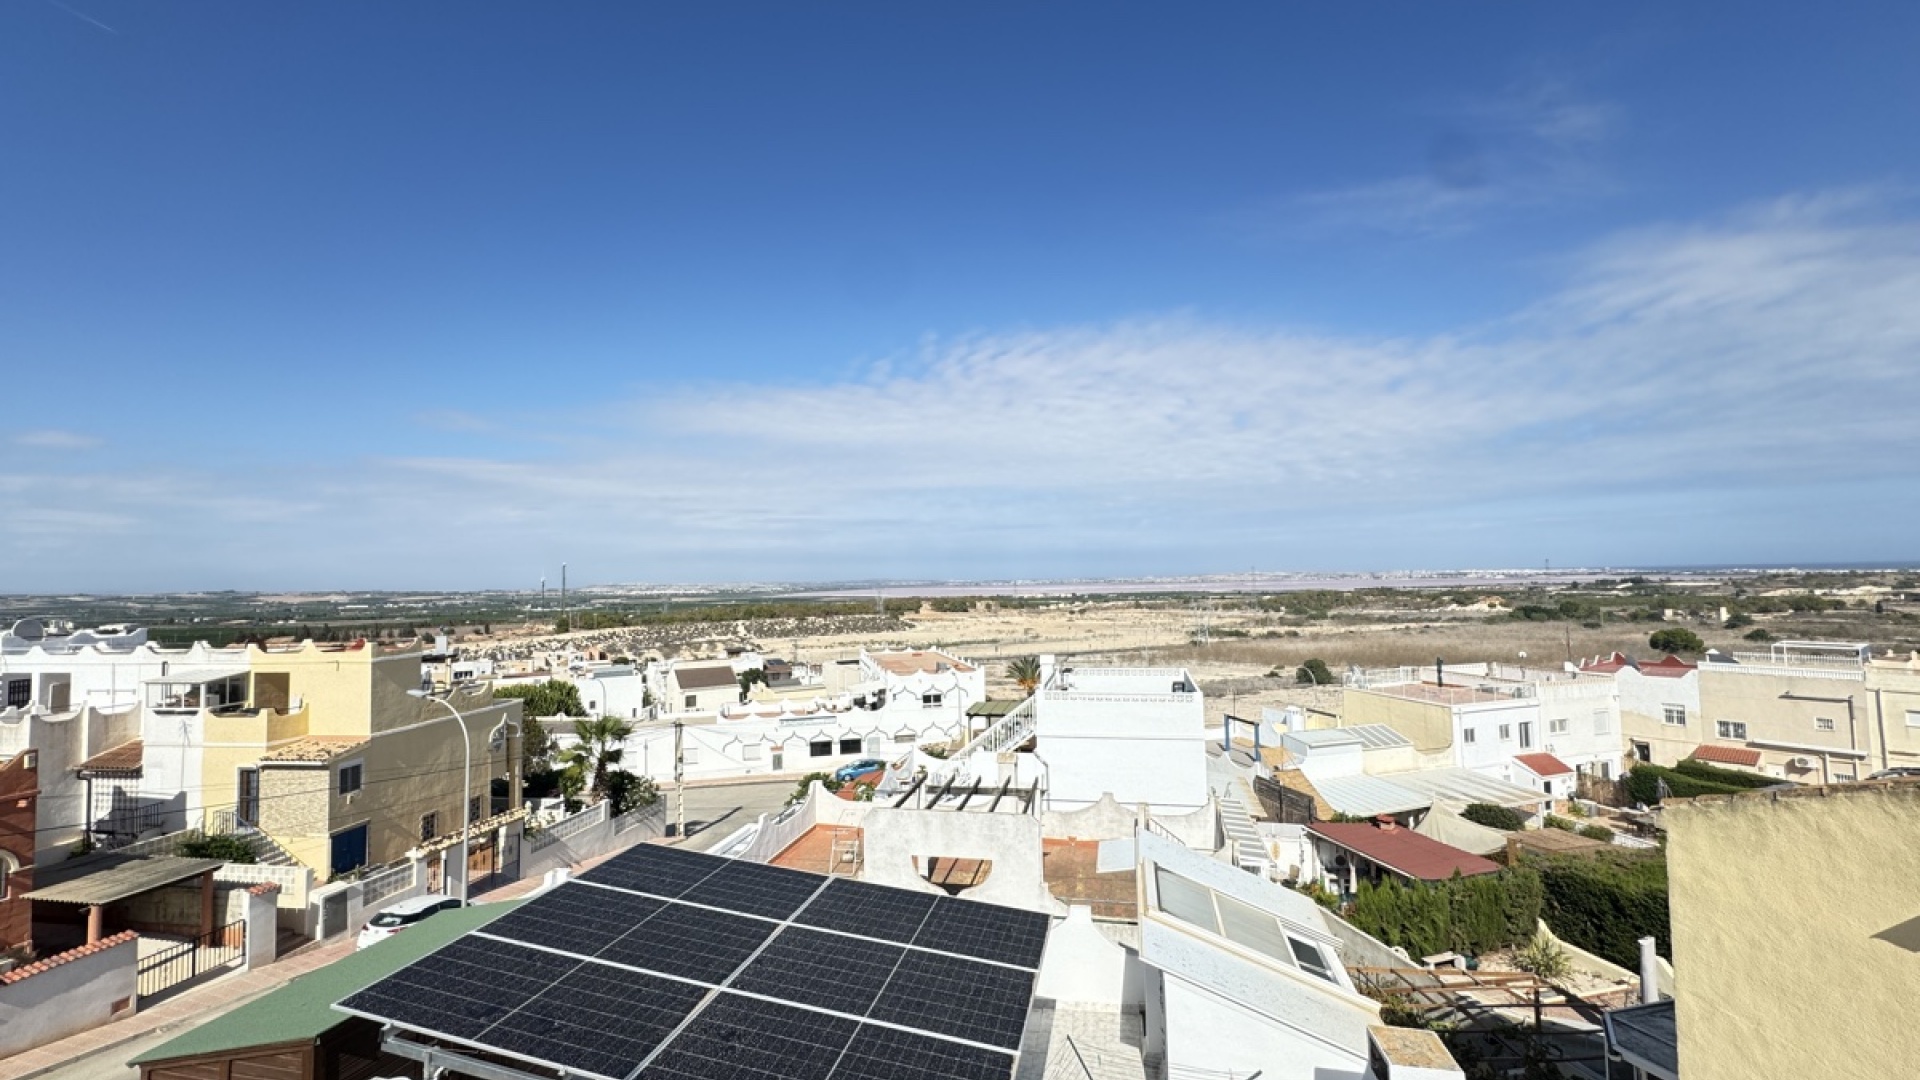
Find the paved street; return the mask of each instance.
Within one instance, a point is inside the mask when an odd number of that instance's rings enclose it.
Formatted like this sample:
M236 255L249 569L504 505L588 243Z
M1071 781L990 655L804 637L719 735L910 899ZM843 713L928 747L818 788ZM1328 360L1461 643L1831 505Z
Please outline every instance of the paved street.
M686 792L687 847L694 850L707 850L743 826L752 823L761 814L778 812L799 782L796 776L761 782L689 787ZM675 822L677 809L676 796L669 782L663 789L669 824Z

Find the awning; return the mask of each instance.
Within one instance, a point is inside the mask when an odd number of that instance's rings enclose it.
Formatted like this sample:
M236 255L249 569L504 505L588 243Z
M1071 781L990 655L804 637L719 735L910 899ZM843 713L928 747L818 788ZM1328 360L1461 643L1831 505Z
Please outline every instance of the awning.
M89 758L76 767L76 772L82 775L103 773L140 775L143 765L143 740L135 739L103 751Z
M173 670L167 674L146 679L145 684L152 685L204 684L247 675L250 669L246 665L232 666L184 667Z
M169 856L144 857L106 854L73 859L46 867L35 867L35 878L42 886L25 894L27 899L42 902L87 905L103 905L194 878L225 865L222 859Z

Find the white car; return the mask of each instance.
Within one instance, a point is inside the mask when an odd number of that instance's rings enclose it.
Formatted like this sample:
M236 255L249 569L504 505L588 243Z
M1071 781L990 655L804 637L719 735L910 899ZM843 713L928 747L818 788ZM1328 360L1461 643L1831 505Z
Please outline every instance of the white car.
M364 926L358 936L356 949L364 949L426 919L437 912L461 906L459 901L444 894L436 893L414 897L395 904L374 915Z

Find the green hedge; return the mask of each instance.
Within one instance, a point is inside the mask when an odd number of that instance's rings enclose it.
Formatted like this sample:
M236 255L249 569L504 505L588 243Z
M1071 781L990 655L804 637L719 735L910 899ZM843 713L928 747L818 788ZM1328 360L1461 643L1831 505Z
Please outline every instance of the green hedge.
M1414 958L1449 951L1473 956L1531 941L1543 907L1543 883L1535 871L1523 868L1470 877L1456 877L1445 882L1407 884L1391 877L1376 886L1362 882L1348 917L1355 926L1390 945L1404 947Z
M1664 856L1656 853L1603 852L1587 857L1539 857L1526 859L1525 867L1536 871L1543 891L1542 916L1559 939L1632 970L1638 967L1638 938L1652 935L1660 955L1671 957L1667 871Z
M1509 832L1523 830L1528 816L1508 807L1486 803L1470 803L1461 812L1461 816L1467 820L1488 828Z
M1698 780L1746 789L1776 786L1784 782L1780 779L1757 774L1724 768L1691 758L1682 761L1674 767L1673 771Z
M1665 779L1671 795L1675 797L1691 797L1700 795L1737 793L1748 788L1695 777L1675 770L1646 763L1636 763L1625 778L1629 797L1637 802L1652 805L1659 803L1658 782Z

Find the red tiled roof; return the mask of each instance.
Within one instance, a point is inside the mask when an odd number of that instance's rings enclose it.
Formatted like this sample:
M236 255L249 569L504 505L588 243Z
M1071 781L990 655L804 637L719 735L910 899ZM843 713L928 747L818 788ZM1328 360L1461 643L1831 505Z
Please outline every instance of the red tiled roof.
M673 674L676 683L681 690L708 689L737 685L738 678L731 665L723 665L675 668Z
M1433 881L1450 879L1457 870L1463 877L1497 872L1502 868L1492 861L1447 845L1400 826L1384 828L1368 823L1331 823L1315 822L1307 830L1380 865L1414 879Z
M1515 755L1514 760L1537 776L1544 778L1569 774L1575 771L1551 753L1540 752Z
M102 772L138 772L142 769L143 757L143 740L136 739L107 749L82 762L75 770L79 771Z
M132 931L122 931L98 942L59 953L0 975L0 985L10 985L51 969L120 945L133 943L139 935Z
M1716 745L1702 745L1695 748L1690 756L1692 759L1706 762L1737 765L1753 768L1759 767L1761 757L1760 751L1748 748Z
M1627 666L1632 666L1629 660L1623 653L1615 651L1608 659L1591 661L1582 665L1580 670L1595 673L1614 673Z
M1642 675L1665 677L1683 677L1697 669L1697 665L1689 664L1669 653L1660 660L1636 665Z

